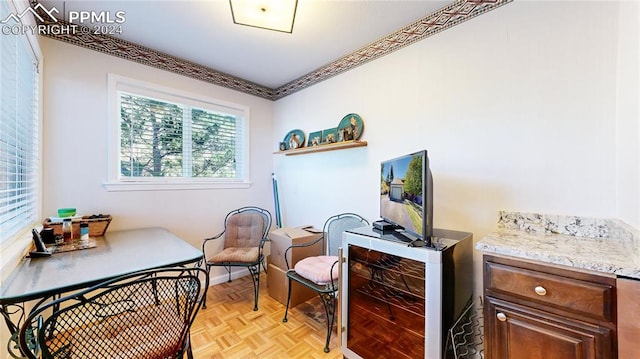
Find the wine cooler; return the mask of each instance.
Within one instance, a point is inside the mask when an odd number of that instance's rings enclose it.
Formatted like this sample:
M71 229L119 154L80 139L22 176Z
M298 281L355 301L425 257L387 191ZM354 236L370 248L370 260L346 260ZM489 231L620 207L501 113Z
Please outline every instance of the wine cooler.
M341 350L346 358L426 358L431 359L448 357L445 345L447 332L470 301L473 289L472 233L434 229L433 247L426 247L420 242L415 242L398 232L382 233L367 226L346 232L343 236L343 251L341 301Z

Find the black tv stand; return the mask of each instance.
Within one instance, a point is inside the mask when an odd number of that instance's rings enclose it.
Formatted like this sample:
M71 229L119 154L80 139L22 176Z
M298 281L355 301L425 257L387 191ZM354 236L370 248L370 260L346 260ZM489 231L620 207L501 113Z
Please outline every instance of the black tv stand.
M416 239L409 242L408 246L411 247L426 247L426 242L420 239Z
M403 242L407 242L409 247L419 247L434 248L433 242L431 236L423 239L404 232L404 228L395 224L387 222L383 220L379 220L372 223L373 230L382 234L390 234L398 240Z
M427 248L442 249L433 243L433 239L431 237L427 237L429 238L423 239L419 238L412 241L409 244L410 247L423 247Z

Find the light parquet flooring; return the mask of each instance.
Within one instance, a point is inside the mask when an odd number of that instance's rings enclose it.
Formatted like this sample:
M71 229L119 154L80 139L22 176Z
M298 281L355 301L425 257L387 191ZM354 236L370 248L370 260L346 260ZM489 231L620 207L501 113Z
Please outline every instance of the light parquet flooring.
M259 311L253 311L253 286L249 276L236 279L229 283L218 284L209 288L207 299L207 308L200 310L191 329L191 341L195 359L233 359L258 358L262 359L307 358L331 359L343 358L335 331L332 335L329 353L324 353L323 349L326 338L326 323L323 316L320 322L303 313L299 306L290 309L287 323L282 322L286 307L268 295L266 273L261 273L260 285Z

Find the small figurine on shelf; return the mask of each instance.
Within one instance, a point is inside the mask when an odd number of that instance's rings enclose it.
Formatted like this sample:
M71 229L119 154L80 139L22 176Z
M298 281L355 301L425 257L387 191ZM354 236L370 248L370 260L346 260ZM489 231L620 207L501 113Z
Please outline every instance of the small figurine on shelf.
M360 130L356 119L353 115L350 120L350 130L351 140L357 140L360 136Z
M295 133L293 133L289 142L289 149L294 149L300 147L300 140L299 136Z
M285 151L287 149L286 144L285 142L280 142L279 145L279 150L281 151Z
M346 127L344 128L343 128L340 134L341 140L339 141L346 141L353 140L354 138L353 134L352 129L351 127Z
M336 141L335 135L332 132L325 137L325 143L332 144L330 143L335 143Z

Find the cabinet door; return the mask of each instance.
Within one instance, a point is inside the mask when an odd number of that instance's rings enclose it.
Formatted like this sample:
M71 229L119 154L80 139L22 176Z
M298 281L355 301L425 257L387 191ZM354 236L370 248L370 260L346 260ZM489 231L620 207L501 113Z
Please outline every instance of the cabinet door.
M599 326L555 316L541 311L531 309L491 297L487 297L485 305L485 331L487 342L487 359L612 359L611 348L611 330Z
M636 280L619 278L617 282L618 304L618 353L619 359L635 359L640 358L640 344L638 343L640 338L640 304L639 300L640 296L640 281Z

